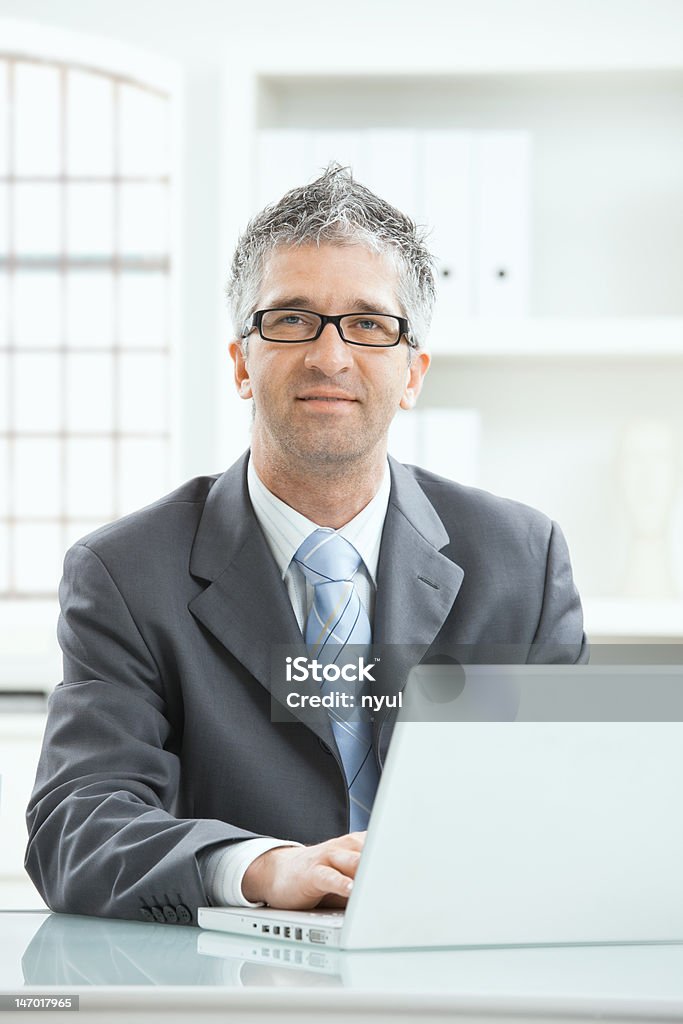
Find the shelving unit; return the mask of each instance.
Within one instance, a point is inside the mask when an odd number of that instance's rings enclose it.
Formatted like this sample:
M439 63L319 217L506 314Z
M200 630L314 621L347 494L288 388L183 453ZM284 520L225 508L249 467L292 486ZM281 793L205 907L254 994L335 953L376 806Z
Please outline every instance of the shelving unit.
M666 53L615 50L607 39L593 46L589 60L576 37L560 43L544 64L520 42L505 59L487 52L483 40L478 51L450 55L439 45L429 66L418 67L405 53L381 51L364 64L363 48L355 55L327 53L301 71L300 53L287 60L277 49L229 54L225 102L227 191L224 248L226 266L240 230L258 205L260 132L287 131L328 139L381 129L396 132L528 132L532 143L528 315L512 317L453 317L446 330L442 316L430 340L433 362L420 400L423 407L476 409L481 419L478 485L543 509L560 523L567 537L592 639L683 640L683 198L683 58ZM670 526L673 573L681 600L633 600L621 596L632 537L615 459L624 432L635 416L655 418L669 426L679 444L678 495ZM220 460L224 463L248 443L244 411L220 397L224 418ZM230 140L241 139L240 160L228 159ZM320 164L309 166L308 179L319 173Z
M624 599L610 599L590 598L584 601L584 612L586 627L590 634L603 642L679 643L681 635L681 622L683 618L683 600L657 601L639 601Z
M514 319L472 318L453 321L451 340L437 336L431 346L432 354L460 359L481 359L502 357L527 358L538 360L579 360L585 363L597 360L623 361L683 360L683 317L620 317L587 318L531 317Z

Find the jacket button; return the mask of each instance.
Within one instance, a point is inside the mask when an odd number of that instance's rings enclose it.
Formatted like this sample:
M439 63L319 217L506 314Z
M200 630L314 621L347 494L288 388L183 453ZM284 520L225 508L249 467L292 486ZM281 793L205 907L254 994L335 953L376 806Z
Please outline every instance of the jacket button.
M140 908L140 915L145 921L154 922L154 917L150 909L146 908Z
M178 919L176 912L172 906L168 905L164 905L162 909L166 921L170 923L177 923Z
M189 924L192 920L192 916L188 908L184 904L180 904L175 908L177 916L179 922L183 924Z
M155 920L160 923L165 923L165 918L163 913L160 908L155 906L151 908L151 912Z

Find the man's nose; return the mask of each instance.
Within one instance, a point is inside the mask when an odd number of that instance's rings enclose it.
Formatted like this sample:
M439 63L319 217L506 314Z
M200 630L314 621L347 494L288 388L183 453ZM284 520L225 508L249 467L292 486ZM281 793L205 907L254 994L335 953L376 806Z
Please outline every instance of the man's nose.
M318 369L327 376L331 377L350 368L353 362L352 347L343 340L336 326L332 323L327 323L317 340L306 345L305 366L311 369Z

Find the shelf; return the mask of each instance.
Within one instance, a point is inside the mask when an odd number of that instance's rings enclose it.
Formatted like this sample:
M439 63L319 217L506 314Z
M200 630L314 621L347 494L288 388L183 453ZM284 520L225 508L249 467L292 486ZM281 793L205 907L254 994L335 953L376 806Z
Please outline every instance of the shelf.
M476 359L506 356L551 359L683 359L683 317L621 318L473 318L454 320L449 326L450 345L444 338L442 323L435 317L428 348L435 355L447 355L457 359Z
M655 642L667 639L683 642L683 600L644 600L612 598L593 598L583 600L583 606L586 632L590 638L598 640L603 637L623 640L636 639Z

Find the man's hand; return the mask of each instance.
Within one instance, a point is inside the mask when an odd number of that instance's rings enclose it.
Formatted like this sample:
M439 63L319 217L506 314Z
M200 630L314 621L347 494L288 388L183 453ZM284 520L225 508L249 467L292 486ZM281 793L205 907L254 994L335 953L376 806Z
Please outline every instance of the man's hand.
M272 907L282 909L307 910L320 906L344 907L350 893L367 832L353 832L310 847L280 847L270 850L256 858L247 870L242 881L242 891L245 898L252 902L264 902Z

